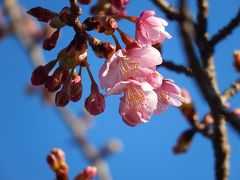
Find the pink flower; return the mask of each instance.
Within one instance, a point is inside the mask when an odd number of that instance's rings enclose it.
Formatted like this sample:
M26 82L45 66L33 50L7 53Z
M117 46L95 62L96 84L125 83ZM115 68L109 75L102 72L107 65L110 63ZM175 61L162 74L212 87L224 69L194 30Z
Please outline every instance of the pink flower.
M134 80L130 80L126 81L122 81L116 84L114 88L110 89L106 94L110 94L124 91L124 95L121 99L119 110L120 115L121 115L123 120L126 124L130 126L134 126L141 123L145 123L149 121L151 116L156 109L157 107L157 94L152 90L154 89L149 83L145 82L141 82Z
M135 77L142 76L142 74L147 74L152 73L154 69L155 71L156 65L162 64L162 59L160 53L156 49L151 46L147 45L141 45L135 42L133 46L132 46L127 49L121 49L119 50L115 53L113 55L110 59L106 60L104 64L101 68L99 74L100 81L102 88L107 89L114 87L115 84L121 81L123 81L129 79L134 79Z
M158 98L158 102L157 109L155 112L156 114L160 114L162 112L166 110L169 105L177 106L177 107L181 105L184 100L183 96L182 98L182 93L180 88L176 85L175 85L173 81L169 79L165 79L162 81L162 85L158 88L154 90L157 94Z
M168 24L164 19L160 18L154 16L156 12L148 10L150 11L144 11L140 16L136 24L136 39L140 41L141 43L146 44L150 44L163 43L163 42L165 39L166 38L170 39L172 37L169 33L165 31L165 26L169 25Z

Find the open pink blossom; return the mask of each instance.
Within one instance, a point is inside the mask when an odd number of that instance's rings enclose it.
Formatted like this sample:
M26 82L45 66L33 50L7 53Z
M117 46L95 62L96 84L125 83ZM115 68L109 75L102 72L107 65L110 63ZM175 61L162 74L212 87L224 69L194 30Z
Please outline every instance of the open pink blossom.
M114 94L117 92L123 92L124 90L124 95L121 99L119 110L120 115L121 115L123 120L126 124L130 126L134 126L141 123L145 123L149 121L151 116L156 109L157 107L157 94L152 90L154 89L149 83L145 82L141 82L134 80L129 80L127 81L122 81L116 84L114 88L108 89L110 90L106 93L109 95L110 94Z
M157 94L158 98L158 105L157 109L155 112L156 114L160 114L162 112L166 110L169 105L177 106L177 107L181 105L184 100L184 99L182 96L181 89L176 85L175 85L173 81L169 79L165 79L162 81L162 85L158 88L154 90Z
M151 44L162 43L165 39L166 38L170 39L172 37L169 33L165 31L165 26L169 25L168 24L165 20L161 18L155 17L155 12L150 10L142 12L136 24L136 39L140 41L141 43L146 44Z
M121 49L119 50L115 53L113 55L110 59L106 60L104 64L101 68L99 74L100 81L102 88L106 89L106 90L113 87L116 83L129 79L133 79L136 77L141 76L142 73L147 74L145 73L149 74L148 71L154 71L152 70L156 68L156 65L158 65L162 63L162 59L160 53L156 49L149 45L141 45L137 43L135 43L135 45L127 49Z

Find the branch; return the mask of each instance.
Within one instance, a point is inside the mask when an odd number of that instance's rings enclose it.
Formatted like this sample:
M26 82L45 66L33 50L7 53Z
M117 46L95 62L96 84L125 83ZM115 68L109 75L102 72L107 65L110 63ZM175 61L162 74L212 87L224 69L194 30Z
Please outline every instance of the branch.
M163 60L163 63L159 66L157 67L164 67L168 69L178 73L182 73L186 75L186 76L190 76L190 77L194 76L194 75L191 68L180 65L178 65L173 62L169 60Z
M197 36L196 34L197 41L196 41L200 49L204 49L205 45L205 44L207 41L207 27L208 9L208 0L198 0L198 5L197 3L198 8L197 21L196 28Z
M231 84L230 88L224 91L222 95L223 101L225 102L229 99L231 98L239 92L240 92L240 79L239 79L236 81L232 84Z
M231 34L233 30L239 26L240 22L240 9L239 9L235 17L224 27L220 30L219 31L217 34L215 34L209 42L209 45L213 47L228 36L229 35Z
M215 72L215 70L211 71L204 71L199 63L193 47L191 37L193 33L192 31L192 26L188 10L186 6L186 0L180 0L180 13L182 14L183 20L179 22L180 24L181 32L183 39L183 41L190 66L196 74L196 80L203 94L211 109L211 113L214 119L214 130L213 145L215 157L215 170L216 180L227 180L229 173L229 147L227 135L226 124L224 117L219 108L223 103L218 93L218 89L216 83L216 78L211 74ZM212 58L211 53L210 56L206 56L206 59ZM201 52L201 57L205 56Z
M178 20L178 22L181 18L179 11L171 6L166 0L152 0L152 2L162 10L170 20Z

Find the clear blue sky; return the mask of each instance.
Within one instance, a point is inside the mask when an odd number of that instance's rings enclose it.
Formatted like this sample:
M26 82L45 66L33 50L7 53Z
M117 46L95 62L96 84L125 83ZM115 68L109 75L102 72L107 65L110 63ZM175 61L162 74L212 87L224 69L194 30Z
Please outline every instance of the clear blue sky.
M61 147L66 153L67 161L70 167L70 176L73 177L77 172L88 164L78 147L74 142L72 135L52 106L43 106L39 96L28 96L25 92L25 86L29 83L32 70L32 66L26 53L14 37L9 37L0 42L1 66L0 74L1 80L0 96L1 100L0 109L1 116L0 137L0 170L1 168L0 179L7 180L33 180L53 179L53 174L46 163L46 156L52 147ZM155 115L149 123L132 128L125 125L118 114L119 96L109 96L106 102L106 109L104 113L96 117L96 122L87 135L97 147L102 147L110 138L120 138L124 144L124 151L107 159L114 180L161 180L193 180L214 180L214 163L212 146L210 142L200 135L195 136L192 146L187 154L179 155L173 154L171 150L181 132L189 127L177 108L171 108L159 117ZM233 34L233 35L217 46L215 58L219 84L222 91L240 76L232 70L232 52L240 47L240 27ZM215 33L234 16L240 5L239 0L220 1L215 0L210 1L209 24L210 35ZM174 37L164 43L164 58L171 59L180 64L185 64L185 58L176 23L169 21L168 32ZM201 117L209 110L192 80L160 67L159 71L166 77L174 79L178 85L189 89ZM230 180L240 179L239 167L240 161L240 140L238 135L229 127L229 134L231 146L231 163ZM20 0L19 2L27 9L40 5L57 11L69 4L67 0L63 1L55 0L50 1L42 0L37 1L31 0ZM138 15L144 10L155 10L158 16L165 17L149 0L132 0L127 8L130 15ZM65 28L57 48L51 52L44 52L46 59L50 60L55 58L58 51L69 43L73 34L69 28ZM91 66L96 73L103 62L90 53L89 58ZM121 22L120 27L130 35L134 35L132 24ZM84 98L80 103L71 103L70 107L78 114L82 111ZM88 76L84 76L84 91L83 98L87 96L90 90ZM230 101L232 108L239 106L239 95ZM192 12L196 11L195 1L191 1ZM84 14L88 11L83 6ZM171 2L176 5L176 1L172 0ZM97 78L97 73L93 75Z

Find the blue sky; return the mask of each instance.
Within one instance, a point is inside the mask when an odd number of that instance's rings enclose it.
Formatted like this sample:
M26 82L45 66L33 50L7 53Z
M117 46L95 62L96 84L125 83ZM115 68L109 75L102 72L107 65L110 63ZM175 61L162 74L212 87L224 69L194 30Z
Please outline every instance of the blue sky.
M1 65L0 76L2 81L0 91L1 102L0 107L1 116L0 137L1 146L0 153L0 166L1 170L0 179L12 180L19 179L32 179L36 180L53 179L54 175L50 170L46 162L46 156L52 147L61 147L66 153L67 161L70 167L70 177L76 175L79 170L89 164L78 147L73 140L73 136L53 107L43 104L39 96L27 96L25 86L29 83L32 69L28 54L14 37L9 37L0 42ZM192 146L187 154L176 155L171 152L180 133L189 127L177 108L170 107L168 111L159 116L154 115L150 122L133 128L125 125L118 114L119 96L109 96L106 101L106 111L95 118L95 124L89 131L87 136L97 147L101 147L114 137L122 140L124 147L122 152L107 159L114 180L141 180L148 179L155 180L162 179L173 180L177 179L190 180L210 180L214 178L214 164L212 144L206 139L200 135L195 136ZM240 27L231 36L217 46L215 57L219 86L222 91L240 76L232 68L232 52L240 47ZM209 23L209 34L212 35L235 15L240 6L240 2L236 0L229 0L228 3L221 1L214 0L210 2ZM163 57L167 59L173 59L176 63L185 65L185 58L176 22L169 22L168 32L174 37L164 43L163 52ZM192 80L182 75L160 68L159 70L165 77L174 79L180 87L187 88L191 94L201 118L208 110L207 105ZM229 135L231 146L231 163L230 180L240 179L239 167L240 159L240 138L229 126ZM138 15L144 10L155 10L158 16L165 17L149 0L132 0L127 7L129 15ZM21 0L19 1L27 10L38 5L58 11L64 6L68 5L68 1ZM73 33L70 28L65 28L56 49L50 52L43 52L47 60L54 59L59 50L66 46L71 40ZM83 76L83 84L84 88L83 99L77 103L72 103L68 106L79 115L83 109L84 97L88 96L90 88L89 80L85 72ZM89 61L97 79L97 73L104 60L96 58L93 54L89 52ZM126 21L118 23L121 29L133 36L134 32L134 26ZM239 95L229 101L232 108L239 107ZM191 1L190 6L194 14L196 10L196 1ZM89 14L86 6L83 7L84 14L82 20L86 18ZM102 40L104 36L95 35ZM176 5L176 0L169 1Z

